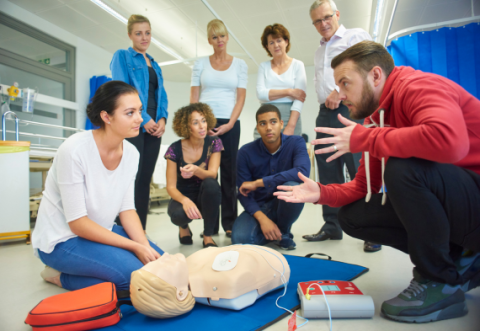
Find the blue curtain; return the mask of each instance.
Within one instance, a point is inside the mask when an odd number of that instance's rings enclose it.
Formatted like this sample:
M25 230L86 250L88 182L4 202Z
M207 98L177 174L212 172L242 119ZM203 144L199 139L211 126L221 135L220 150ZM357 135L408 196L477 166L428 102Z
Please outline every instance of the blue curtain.
M107 82L112 80L112 78L108 78L107 76L93 76L90 80L90 92L89 103L90 103L98 88L103 84ZM93 125L87 116L85 127L85 130L92 130L100 128L98 127Z
M413 34L401 37L392 41L390 46L387 48L394 60L396 66L410 66L421 71L434 73L448 78L457 83L474 96L480 98L480 23L472 23L461 27L453 28L447 27L436 30L423 32L417 32Z

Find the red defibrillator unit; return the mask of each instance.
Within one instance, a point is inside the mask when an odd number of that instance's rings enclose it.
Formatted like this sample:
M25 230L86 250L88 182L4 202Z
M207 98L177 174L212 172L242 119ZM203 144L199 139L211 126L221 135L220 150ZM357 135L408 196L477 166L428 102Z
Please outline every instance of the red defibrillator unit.
M301 310L300 315L306 318L329 318L329 314L328 307L322 292L324 292L330 307L331 318L371 318L374 314L374 304L371 297L362 293L353 282L348 281L328 280L321 280L317 281L311 281L298 283L297 292L300 298L301 304Z

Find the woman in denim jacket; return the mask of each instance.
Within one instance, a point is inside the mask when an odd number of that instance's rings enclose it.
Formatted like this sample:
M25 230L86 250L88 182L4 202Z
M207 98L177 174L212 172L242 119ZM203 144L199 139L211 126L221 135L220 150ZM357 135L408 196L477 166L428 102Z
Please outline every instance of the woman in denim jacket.
M146 229L146 221L148 210L151 178L153 174L161 145L161 138L165 131L165 125L168 114L167 110L168 100L163 84L162 71L152 57L146 53L151 41L151 28L149 20L145 17L140 15L131 15L128 21L128 35L133 45L126 50L118 50L114 55L110 66L113 80L121 80L133 86L138 90L142 105L142 127L137 137L127 139L138 149L140 155L139 166L135 184L135 205L144 230Z

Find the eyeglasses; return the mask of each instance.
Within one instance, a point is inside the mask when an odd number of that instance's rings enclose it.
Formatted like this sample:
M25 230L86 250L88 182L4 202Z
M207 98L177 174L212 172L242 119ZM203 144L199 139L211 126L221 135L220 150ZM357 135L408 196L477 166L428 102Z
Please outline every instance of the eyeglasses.
M326 16L322 19L319 19L313 22L312 24L316 26L321 24L322 22L329 23L332 19L334 15L335 17L335 12L334 14Z

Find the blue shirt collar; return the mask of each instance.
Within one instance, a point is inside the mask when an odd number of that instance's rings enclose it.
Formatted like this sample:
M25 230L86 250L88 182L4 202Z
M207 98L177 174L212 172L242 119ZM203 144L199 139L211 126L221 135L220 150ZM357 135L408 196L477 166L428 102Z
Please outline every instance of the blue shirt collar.
M143 56L143 54L136 51L131 47L130 48L129 46L128 51L134 56L140 55ZM146 56L151 60L154 61L153 57L151 57L147 52Z
M261 149L270 155L272 155L268 149L266 147L262 139L263 138L259 138L261 147ZM279 148L276 152L277 153L281 150L284 144L285 135L282 132L281 135L281 144Z

